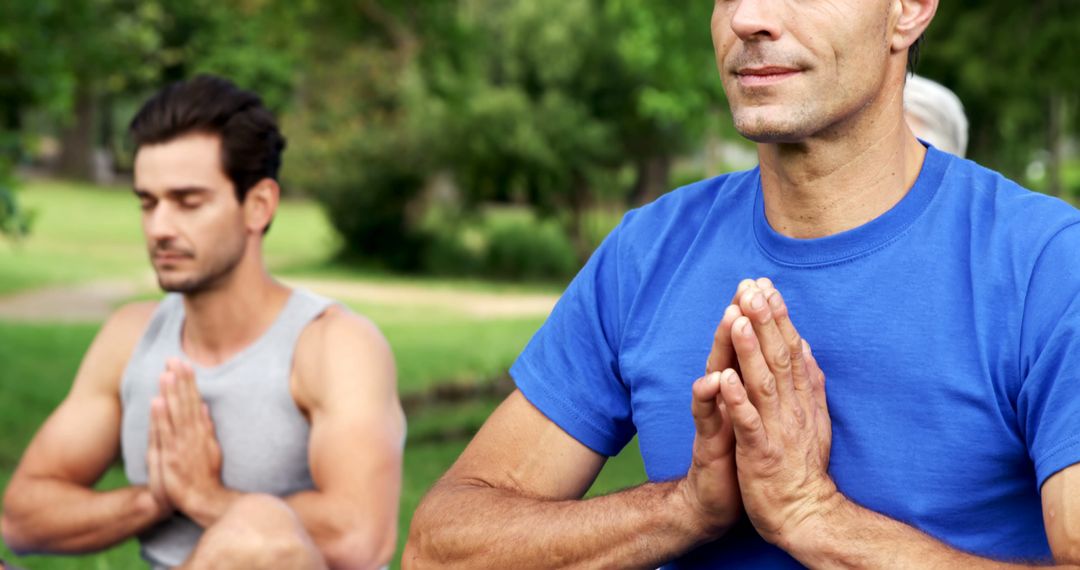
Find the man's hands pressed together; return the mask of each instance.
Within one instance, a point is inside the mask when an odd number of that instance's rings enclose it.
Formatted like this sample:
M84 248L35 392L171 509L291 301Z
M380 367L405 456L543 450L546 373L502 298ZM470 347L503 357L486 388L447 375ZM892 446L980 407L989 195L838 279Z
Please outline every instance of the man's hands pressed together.
M782 297L769 280L743 281L732 305L726 311L720 329L727 323L736 361L714 379L719 394L717 407L730 419L734 432L734 454L743 505L756 529L767 540L784 548L793 532L823 509L842 499L827 472L831 445L831 425L825 400L824 377L813 356L793 325ZM723 360L710 356L710 366ZM718 328L717 344L723 335Z
M728 308L720 328L730 321L729 335L736 363L720 372L718 405L733 428L735 464L742 505L755 528L764 539L780 547L808 567L832 567L877 568L881 567L972 568L1033 568L1041 565L1003 563L975 556L954 549L916 529L859 506L842 494L828 473L832 440L831 421L826 403L825 378L809 347L793 326L785 300L768 279L741 282L733 306ZM1055 552L1059 562L1073 559L1073 555L1059 547ZM1049 530L1061 543L1065 525L1054 525ZM713 353L725 337L718 328ZM725 359L710 357L709 365L722 364Z
M221 480L222 455L208 408L199 395L193 369L187 364L171 358L160 378L160 395L152 401L150 439L147 456L149 485L152 494L164 515L179 509L205 528L213 523L237 494L225 488Z
M732 324L739 314L735 304L729 306L716 330L713 344L706 366L706 375L693 383L691 409L695 424L695 435L691 463L683 488L689 502L702 519L706 535L719 536L737 520L741 510L738 483L735 466L735 442L730 418L720 395L721 381L721 370L737 366L731 338ZM732 303L737 303L742 291L741 287Z

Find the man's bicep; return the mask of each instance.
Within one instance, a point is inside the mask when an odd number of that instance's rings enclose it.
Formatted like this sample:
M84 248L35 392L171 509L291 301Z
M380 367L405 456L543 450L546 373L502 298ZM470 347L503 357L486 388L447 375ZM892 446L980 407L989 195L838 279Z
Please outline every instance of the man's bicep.
M303 340L303 354L298 354L299 374L303 381L303 391L310 404L311 430L309 445L309 460L314 481L319 491L334 493L367 504L396 500L400 483L405 424L396 389L396 373L392 354L381 334L369 323L345 311L335 310Z
M92 486L116 458L119 448L120 407L118 401L99 394L69 396L49 417L30 443L16 472L16 476L43 477L56 478L84 486Z
M1044 521L1051 549L1057 563L1067 563L1080 564L1080 464L1076 464L1059 472L1047 479L1042 488L1042 501Z
M607 459L575 439L531 404L520 391L515 391L497 408L443 479L444 483L466 483L473 482L513 491L529 496L550 499L580 499L592 484Z
M124 367L154 309L154 303L128 305L116 313L102 328L85 354L69 393L34 436L21 461L15 476L55 477L86 486L94 483L116 458L119 448L119 434L121 415L119 384Z
M390 487L397 488L400 479L404 434L404 422L397 399L381 399L381 405L376 405L373 401L341 396L337 401L313 412L309 446L309 459L312 475L317 488L324 492L352 490L348 494L355 496L357 492L367 489L369 494L384 496ZM349 408L348 403L356 404Z

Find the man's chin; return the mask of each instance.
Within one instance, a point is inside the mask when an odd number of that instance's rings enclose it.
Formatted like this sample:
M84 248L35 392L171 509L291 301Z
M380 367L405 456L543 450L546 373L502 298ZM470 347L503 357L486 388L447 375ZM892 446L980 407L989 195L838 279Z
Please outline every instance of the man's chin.
M809 136L800 129L794 129L789 125L785 125L761 121L746 125L736 124L736 130L745 138L753 142L761 144L795 144L803 141Z
M774 131L739 131L743 137L757 144L797 144L803 142L806 137L783 131L776 130Z
M745 138L753 142L761 144L793 144L802 142L811 137L813 130L801 121L795 120L781 116L783 110L777 109L753 109L755 110L734 113L734 125L737 131Z
M191 278L184 278L173 276L165 276L158 274L157 279L159 287L165 292L186 294L195 293L199 291L203 288L203 284L200 280Z

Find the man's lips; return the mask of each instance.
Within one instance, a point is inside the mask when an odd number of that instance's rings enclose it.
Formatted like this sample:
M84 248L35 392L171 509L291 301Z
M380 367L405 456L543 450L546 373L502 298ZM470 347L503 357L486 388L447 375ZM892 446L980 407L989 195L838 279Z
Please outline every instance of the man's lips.
M740 84L749 87L773 85L800 74L802 70L791 68L772 66L749 68L738 69L735 74Z
M154 254L152 258L156 263L175 263L184 260L191 258L187 255L177 254Z

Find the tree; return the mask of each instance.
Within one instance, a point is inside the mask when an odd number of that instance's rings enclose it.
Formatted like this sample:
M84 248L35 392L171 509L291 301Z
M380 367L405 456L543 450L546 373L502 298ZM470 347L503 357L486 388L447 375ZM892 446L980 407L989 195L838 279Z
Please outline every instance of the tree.
M1080 5L1073 0L1039 0L1027 3L1002 0L964 0L942 3L928 34L919 70L955 90L965 105L971 124L971 156L1021 180L1035 149L1043 150L1049 157L1049 192L1061 192L1060 170L1065 136L1080 132L1076 123L1069 120L1070 110L1080 110L1080 76L1076 71L1076 62L1080 60Z
M455 122L454 172L474 201L522 197L545 212L568 211L567 228L583 261L592 250L581 229L585 211L602 195L628 198L625 188L605 188L623 169L632 168L636 180L628 197L637 203L653 199L668 189L671 160L702 141L704 117L723 102L709 38L709 6L659 5L638 0L542 0L526 3L506 3L493 0L463 1L459 19L470 49L453 53L451 61L431 66L433 90L446 100ZM441 51L432 57L448 59Z
M510 3L493 0L446 0L422 3L362 1L321 3L304 23L320 40L310 45L288 129L299 142L289 163L289 176L321 197L351 250L368 255L414 246L418 239L416 206L431 175L446 172L455 182L467 212L480 203L498 201L526 203L563 220L583 261L593 247L582 231L584 213L598 200L648 200L667 190L672 158L701 142L705 114L723 103L709 36L709 6L661 6L639 0L544 0ZM626 187L624 173L629 173L633 187Z
M94 179L96 156L110 134L113 104L118 97L155 82L165 55L158 30L165 16L161 3L153 1L139 2L132 0L74 0L62 3L30 2L39 8L31 12L31 21L19 23L48 32L49 42L44 48L57 63L53 83L63 88L57 90L54 109L61 124L60 137L61 149L59 167L62 174L79 179Z

